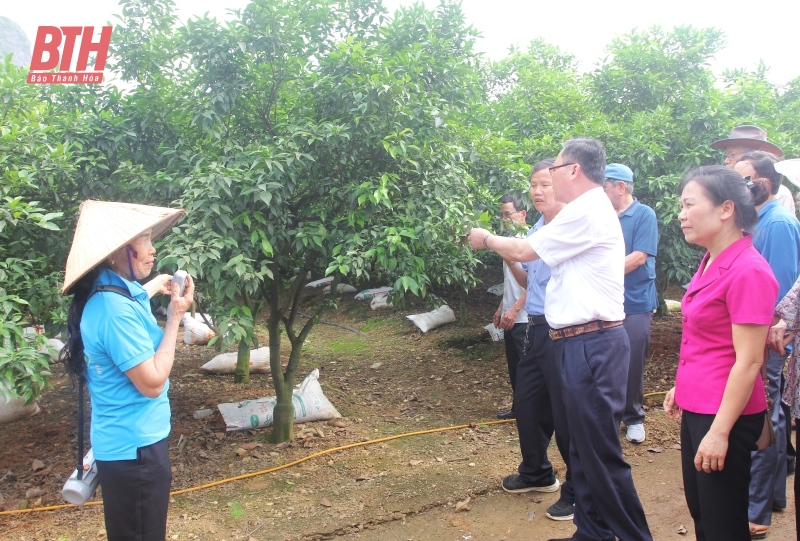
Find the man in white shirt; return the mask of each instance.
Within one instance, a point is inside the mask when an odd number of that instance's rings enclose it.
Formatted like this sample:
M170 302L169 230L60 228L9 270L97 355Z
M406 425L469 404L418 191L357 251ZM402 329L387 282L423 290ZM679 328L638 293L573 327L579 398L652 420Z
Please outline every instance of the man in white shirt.
M504 331L504 340L509 377L512 389L512 396L515 396L516 382L516 367L524 352L523 348L528 322L528 315L524 308L526 297L526 290L518 283L507 264L503 261L504 290L502 299L493 319L493 324ZM520 197L505 195L501 198L499 210L502 222L511 229L515 226L525 226L527 211ZM513 400L511 410L497 414L497 418L503 420L516 418Z
M555 198L567 204L549 224L526 239L498 237L483 229L473 229L469 236L471 247L491 249L510 261L527 261L541 259L550 266L552 274L546 290L545 313L561 369L564 404L569 426L570 446L570 466L575 495L575 539L597 541L616 539L648 541L652 539L642 506L634 486L630 467L623 458L618 432L626 396L629 342L622 324L624 319L624 241L618 217L604 191L605 148L598 140L582 138L566 141L551 170Z

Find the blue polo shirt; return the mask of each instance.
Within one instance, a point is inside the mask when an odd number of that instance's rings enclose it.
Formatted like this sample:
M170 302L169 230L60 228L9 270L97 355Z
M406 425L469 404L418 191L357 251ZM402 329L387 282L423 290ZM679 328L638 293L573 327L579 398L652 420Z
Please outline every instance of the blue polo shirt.
M530 262L521 264L523 268L528 271L527 280L527 291L526 302L524 306L525 311L531 316L539 316L544 315L545 297L546 286L551 276L551 270L549 266L540 259ZM527 233L528 238L536 231L545 225L543 215Z
M788 293L800 274L800 268L798 260L800 256L800 222L790 211L780 205L779 200L775 199L764 204L758 212L759 219L753 230L753 245L769 264L779 284L778 302Z
M639 202L635 197L633 203L624 211L618 215L625 242L625 256L629 255L636 250L647 254L645 264L625 275L624 284L625 289L624 308L625 314L636 314L650 312L659 306L655 283L655 259L657 255L658 237L657 218L652 208Z
M95 459L106 461L137 459L137 448L153 444L167 437L170 431L170 407L167 394L169 381L158 398L148 398L138 391L125 372L154 356L163 334L151 312L147 292L137 283L128 281L106 268L99 275L95 285L115 285L128 290L135 300L131 300L115 292L95 292L86 303L80 325L86 361L85 373L92 404L91 427L91 442Z

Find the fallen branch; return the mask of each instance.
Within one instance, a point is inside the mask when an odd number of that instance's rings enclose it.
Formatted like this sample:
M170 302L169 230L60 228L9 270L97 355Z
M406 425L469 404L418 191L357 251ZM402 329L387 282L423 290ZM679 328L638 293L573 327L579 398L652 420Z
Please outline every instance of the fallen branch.
M352 332L364 337L369 336L363 332L353 328L346 325L341 324L327 321L320 319L319 323L340 328L344 329L348 331ZM310 320L313 317L301 311L298 311L298 314Z

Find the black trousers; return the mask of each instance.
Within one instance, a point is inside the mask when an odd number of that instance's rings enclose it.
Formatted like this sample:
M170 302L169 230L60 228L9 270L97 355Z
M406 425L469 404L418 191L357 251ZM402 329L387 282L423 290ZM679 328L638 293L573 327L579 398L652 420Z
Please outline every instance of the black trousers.
M574 504L574 498L569 465L569 434L566 415L563 402L560 366L554 355L553 341L549 337L549 326L545 324L527 326L527 338L525 342L525 353L517 366L517 387L515 393L516 417L522 461L518 469L520 476L527 482L538 484L545 484L554 478L554 471L547 455L547 450L554 432L558 449L567 467L560 497Z
M137 460L97 461L99 483L102 489L105 523L108 541L164 541L166 537L167 512L172 475L168 452L168 442L166 438L157 443L137 449Z
M706 473L695 469L694 460L700 443L710 428L715 416L690 412L683 410L681 425L681 459L685 494L690 513L694 521L697 541L750 541L748 513L751 455L764 424L764 413L740 416L731 430L723 470Z
M526 331L528 323L515 323L511 330L504 331L504 338L506 357L510 382L512 389L512 397L515 395L517 377L516 376L517 366L524 353L524 344ZM516 399L512 403L512 411L516 411L515 405Z

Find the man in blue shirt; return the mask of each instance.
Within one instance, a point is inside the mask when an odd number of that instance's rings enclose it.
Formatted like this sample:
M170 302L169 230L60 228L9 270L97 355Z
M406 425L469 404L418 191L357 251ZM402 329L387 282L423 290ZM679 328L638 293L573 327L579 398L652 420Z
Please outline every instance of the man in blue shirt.
M624 305L625 317L624 326L630 341L630 354L625 407L622 419L627 428L626 439L633 443L642 443L645 439L643 400L644 396L643 382L644 366L650 345L650 330L653 311L658 305L655 283L655 258L657 254L658 239L657 218L652 208L639 202L633 195L633 171L623 164L611 163L606 166L604 189L618 215L625 242L625 294Z
M527 317L523 354L516 368L515 407L522 461L518 468L518 474L512 474L501 480L504 491L518 493L531 491L550 492L558 491L559 483L547 455L547 449L554 433L557 446L567 468L559 499L547 509L545 515L552 520L565 521L573 519L575 498L569 467L569 436L559 368L555 355L553 342L549 335L550 328L544 316L545 294L551 275L550 266L538 259L529 263L506 261L507 266L519 284L527 287L524 307ZM565 206L556 200L549 168L554 164L554 159L539 161L533 168L530 185L530 194L534 207L543 215L528 232L528 236L547 225Z
M781 175L776 172L774 165L779 160L772 154L760 150L743 155L733 168L752 182L752 189L759 218L753 232L753 245L769 264L779 284L778 302L785 296L800 274L800 223L794 215L780 204L777 198L778 189L781 185ZM770 350L767 362L767 373L769 381L768 393L773 402L772 419L777 439L776 444L762 451L753 452L751 471L749 517L752 532L763 533L770 524L773 508L782 509L786 508L786 462L787 440L789 433L786 415L780 406L781 396L781 382L786 356Z

